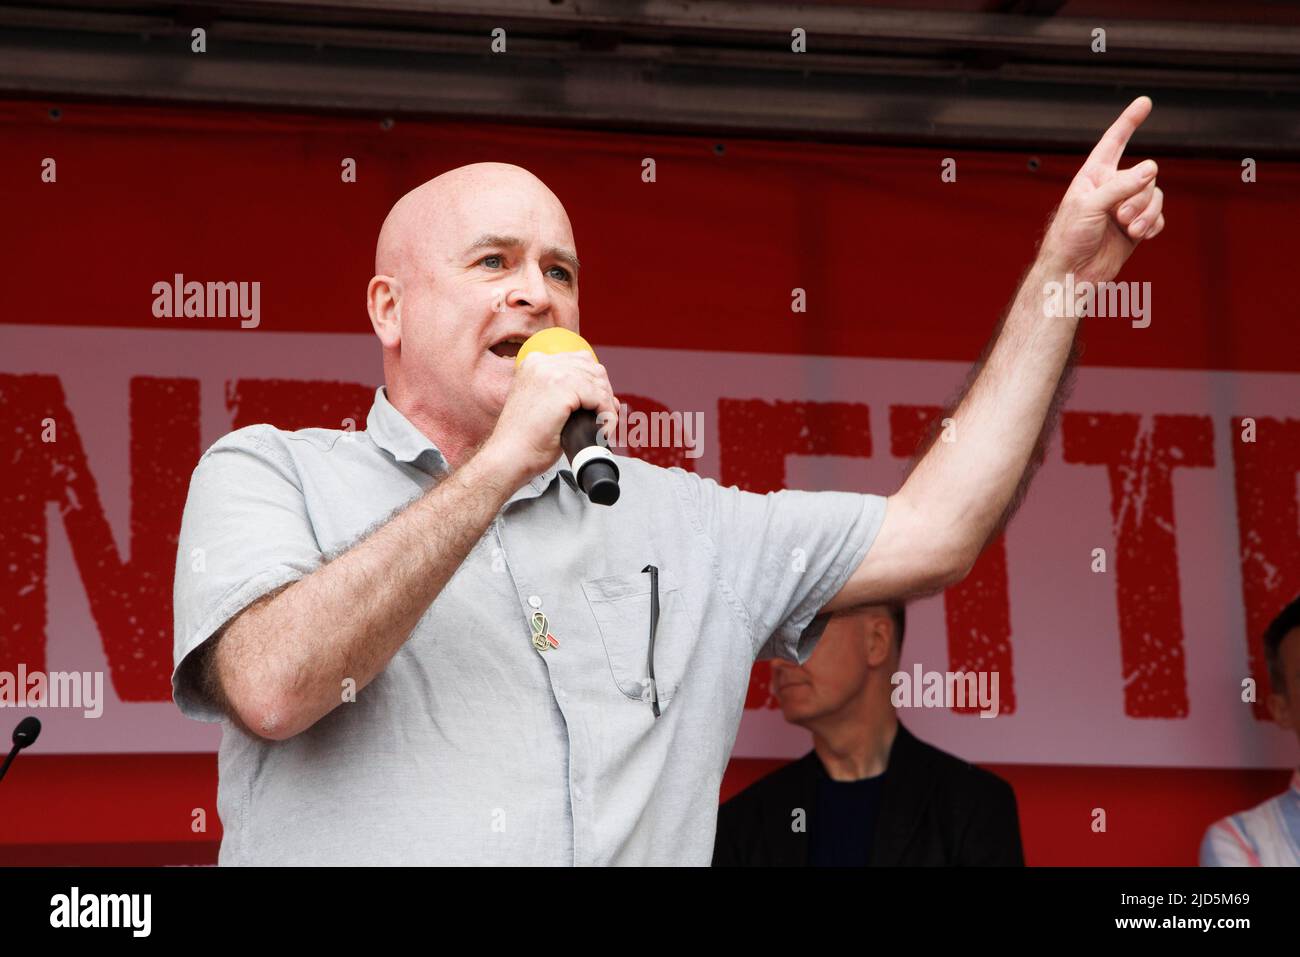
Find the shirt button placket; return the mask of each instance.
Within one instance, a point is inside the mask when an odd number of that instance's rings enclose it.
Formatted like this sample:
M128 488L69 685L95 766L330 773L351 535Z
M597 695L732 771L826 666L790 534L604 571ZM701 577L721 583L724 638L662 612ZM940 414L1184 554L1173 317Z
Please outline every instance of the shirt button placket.
M575 864L581 863L585 852L580 835L584 826L582 822L586 815L583 808L578 806L584 801L583 791L577 783L576 769L571 767L572 820L574 831L574 850ZM542 610L543 600L538 594L531 594L526 599L528 606L535 611ZM567 692L555 684L555 673L551 670L551 677L556 696L559 701L567 703L569 699ZM572 749L569 755L572 761Z

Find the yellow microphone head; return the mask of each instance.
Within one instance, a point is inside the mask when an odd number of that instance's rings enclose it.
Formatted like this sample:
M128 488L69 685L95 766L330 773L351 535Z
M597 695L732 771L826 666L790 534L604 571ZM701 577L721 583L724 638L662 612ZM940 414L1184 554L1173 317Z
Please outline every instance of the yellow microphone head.
M535 352L551 354L586 351L595 359L595 352L583 337L576 333L561 327L551 327L535 333L522 344L516 356L516 366L523 362L529 354Z

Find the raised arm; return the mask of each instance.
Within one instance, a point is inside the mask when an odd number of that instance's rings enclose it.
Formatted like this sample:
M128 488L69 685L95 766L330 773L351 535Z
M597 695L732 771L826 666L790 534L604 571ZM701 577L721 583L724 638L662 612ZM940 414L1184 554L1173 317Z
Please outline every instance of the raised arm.
M898 492L888 498L886 515L871 550L845 586L825 605L825 611L933 593L965 578L984 547L1011 517L1054 423L1052 416L1077 329L1078 317L1046 315L1046 285L1073 274L1075 281L1104 282L1113 279L1139 242L1154 237L1164 228L1163 193L1156 185L1157 164L1150 159L1122 171L1118 168L1127 141L1151 112L1151 99L1140 96L1124 111L1097 144L1069 186L1048 227L1037 256L1027 272L979 367L951 416L950 441L933 441Z

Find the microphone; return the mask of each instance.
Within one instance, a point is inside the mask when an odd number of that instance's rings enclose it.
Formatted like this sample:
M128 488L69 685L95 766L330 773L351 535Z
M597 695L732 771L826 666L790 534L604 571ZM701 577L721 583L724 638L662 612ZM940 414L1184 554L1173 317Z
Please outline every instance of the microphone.
M0 769L0 779L2 779L19 751L33 744L37 738L41 729L41 722L35 716L28 716L18 723L12 735L13 747Z
M599 425L595 411L588 409L578 409L571 414L561 432L561 445L573 471L579 487L593 503L607 506L612 505L618 500L620 493L618 468L613 454L598 442ZM586 351L596 358L594 351L584 338L577 334L561 327L553 327L537 332L522 344L516 357L516 367L533 351L548 354Z

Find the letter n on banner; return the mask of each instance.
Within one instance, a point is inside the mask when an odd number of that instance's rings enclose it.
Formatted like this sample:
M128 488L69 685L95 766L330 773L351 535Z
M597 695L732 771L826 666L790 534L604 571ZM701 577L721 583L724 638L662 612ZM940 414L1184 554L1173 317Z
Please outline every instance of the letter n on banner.
M196 380L137 377L129 380L130 502L129 561L120 557L76 424L58 377L49 375L0 375L0 420L11 428L6 476L0 488L0 563L6 570L0 577L0 670L14 670L21 661L30 670L45 669L48 535L45 503L57 503L94 621L99 631L115 691L122 701L167 701L170 697L172 638L171 591L181 516L191 473L199 458L199 385ZM53 420L54 441L42 441L43 421Z

